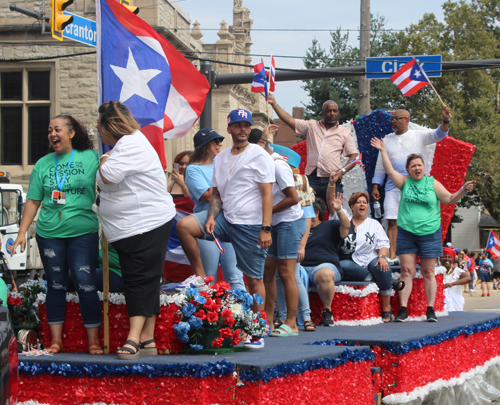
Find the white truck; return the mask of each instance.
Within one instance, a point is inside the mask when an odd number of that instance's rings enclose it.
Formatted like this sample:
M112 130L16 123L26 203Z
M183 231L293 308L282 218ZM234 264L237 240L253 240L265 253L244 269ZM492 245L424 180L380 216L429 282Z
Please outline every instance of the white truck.
M0 206L2 210L0 217L0 236L2 243L2 250L8 259L11 270L13 270L15 278L22 277L24 274L25 279L34 278L36 272L43 270L43 266L40 257L35 237L36 221L36 217L28 231L26 237L26 249L22 253L19 246L16 250L16 254L11 257L11 250L18 233L26 197L21 184L10 184L10 176L8 172L0 171Z

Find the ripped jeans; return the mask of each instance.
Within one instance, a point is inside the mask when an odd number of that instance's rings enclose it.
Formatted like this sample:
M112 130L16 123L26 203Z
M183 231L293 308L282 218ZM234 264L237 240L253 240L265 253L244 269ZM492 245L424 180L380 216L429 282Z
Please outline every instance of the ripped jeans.
M79 297L80 309L85 327L89 328L101 326L101 307L96 286L95 273L97 264L99 236L98 232L71 238L61 238L49 239L36 235L39 251L46 275L47 281L46 307L48 324L64 324L66 305L66 293L70 274Z

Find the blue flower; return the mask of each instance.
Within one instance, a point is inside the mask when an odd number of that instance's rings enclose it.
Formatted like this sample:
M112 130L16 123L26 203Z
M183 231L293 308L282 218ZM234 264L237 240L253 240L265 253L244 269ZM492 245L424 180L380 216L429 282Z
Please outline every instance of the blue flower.
M196 308L192 303L188 303L182 308L182 312L186 317L190 317L192 315L196 312Z
M262 326L266 326L267 325L267 321L265 319L261 318L259 318L258 322L259 320L259 322Z
M197 350L202 350L203 348L203 346L196 344L190 344L190 347L193 349L199 351Z
M253 297L254 298L257 305L262 305L264 303L262 297L260 295L256 294L254 294Z
M178 334L177 337L178 338L180 342L185 343L189 342L189 336L186 334Z
M201 328L203 322L198 317L192 316L191 316L188 322L189 322L190 325L192 329L197 329Z
M207 300L206 299L206 298L200 295L196 297L194 297L195 302L199 303L200 304L205 304Z
M187 334L187 333L191 328L189 323L187 322L181 322L176 325L173 326L173 327L175 331L178 336L181 335Z
M196 288L191 287L186 289L186 295L190 295L194 297L195 298L199 296L199 290Z
M228 291L238 298L242 300L244 300L244 294L246 294L246 292L240 289L232 289Z

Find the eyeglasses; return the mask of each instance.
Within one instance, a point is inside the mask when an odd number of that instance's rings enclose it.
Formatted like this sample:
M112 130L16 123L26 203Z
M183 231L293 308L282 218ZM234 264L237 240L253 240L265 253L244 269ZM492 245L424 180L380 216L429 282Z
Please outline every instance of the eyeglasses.
M391 120L392 121L399 121L400 119L404 119L408 117L398 116L393 116Z
M217 138L212 141L214 141L216 145L220 145L222 141L221 139Z

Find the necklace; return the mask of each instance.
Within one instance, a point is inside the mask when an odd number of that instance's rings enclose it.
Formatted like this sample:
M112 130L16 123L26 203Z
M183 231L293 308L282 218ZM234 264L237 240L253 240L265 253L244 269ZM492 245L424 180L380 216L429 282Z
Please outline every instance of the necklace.
M249 144L249 141L246 145L238 147L233 146L233 149L235 149L239 151L241 149L242 149L246 148Z
M231 174L233 170L236 166L243 153L244 152L240 153L234 165L235 166L231 166L231 159L232 155L230 152L229 161L229 169L230 167L229 173ZM233 148L238 150L241 149L245 148L248 146L248 142L245 146L239 147L234 147L233 145Z

